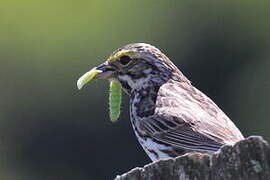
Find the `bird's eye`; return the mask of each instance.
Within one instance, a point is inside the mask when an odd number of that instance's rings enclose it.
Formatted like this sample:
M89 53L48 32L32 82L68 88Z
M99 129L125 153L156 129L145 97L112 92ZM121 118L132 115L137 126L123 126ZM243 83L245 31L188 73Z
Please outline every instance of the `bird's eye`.
M123 56L121 56L119 61L121 61L119 62L123 65L127 65L131 60L131 58L129 56L125 55Z

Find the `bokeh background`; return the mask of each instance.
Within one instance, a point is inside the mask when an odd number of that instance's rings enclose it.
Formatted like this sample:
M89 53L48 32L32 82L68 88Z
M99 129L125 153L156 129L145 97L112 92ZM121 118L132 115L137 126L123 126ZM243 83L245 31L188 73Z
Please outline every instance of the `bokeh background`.
M124 96L121 119L115 125L108 120L108 81L95 81L79 92L76 87L76 81L85 72L102 62L116 49L125 44L136 42L145 42L155 45L168 55L171 59L196 86L214 100L238 126L245 136L260 135L270 141L270 104L270 53L269 49L270 39L270 2L266 0L257 1L245 0L195 1L197 0L167 1L159 0L137 1L115 0L117 1L89 0L49 0L45 1L33 0L0 0L0 7L0 180L80 180L113 179L117 174L121 174L134 167L146 165L150 160L137 142L131 127L128 112L128 97Z

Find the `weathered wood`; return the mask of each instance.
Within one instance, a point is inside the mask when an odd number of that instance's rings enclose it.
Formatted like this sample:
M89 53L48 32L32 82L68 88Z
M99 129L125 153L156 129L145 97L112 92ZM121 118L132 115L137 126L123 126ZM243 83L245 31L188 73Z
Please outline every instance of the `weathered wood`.
M124 174L115 178L115 180L270 180L270 145L259 136L252 136L237 143L233 146L224 146L216 153L212 155L197 153L193 153L172 159L160 160L147 165L142 168L135 168Z

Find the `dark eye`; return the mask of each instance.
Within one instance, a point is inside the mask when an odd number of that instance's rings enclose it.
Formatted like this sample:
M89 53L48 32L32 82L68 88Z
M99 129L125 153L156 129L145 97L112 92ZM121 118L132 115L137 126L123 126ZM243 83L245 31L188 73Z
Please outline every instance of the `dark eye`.
M132 59L128 56L124 55L125 56L121 56L120 59L120 63L123 65L127 65L131 60Z

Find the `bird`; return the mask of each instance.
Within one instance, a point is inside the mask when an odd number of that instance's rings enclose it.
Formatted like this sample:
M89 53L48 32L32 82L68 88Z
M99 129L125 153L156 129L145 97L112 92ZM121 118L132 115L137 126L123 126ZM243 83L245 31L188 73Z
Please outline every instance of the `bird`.
M112 53L106 61L91 70L87 76L96 79L105 79L110 81L114 80L120 83L125 93L129 96L130 102L130 116L132 127L139 142L144 150L153 162L154 161L165 158L173 158L194 152L205 153L211 154L218 151L224 145L232 145L244 138L241 132L225 113L206 95L192 85L191 81L180 71L166 55L157 48L152 45L144 43L134 43L123 46ZM80 88L89 81L85 81L80 84Z

